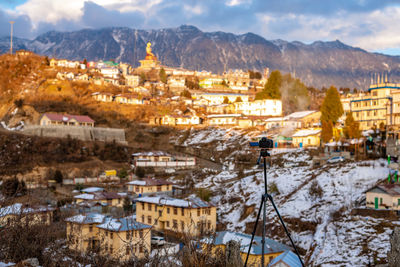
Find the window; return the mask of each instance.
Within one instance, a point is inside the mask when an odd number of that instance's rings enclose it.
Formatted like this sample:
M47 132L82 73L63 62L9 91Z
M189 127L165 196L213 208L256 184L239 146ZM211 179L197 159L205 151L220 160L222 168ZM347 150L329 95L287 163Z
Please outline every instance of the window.
M177 209L178 210L175 206L173 209L174 211L174 215L177 215L178 213Z
M108 237L108 231L105 231L105 236Z
M142 220L143 224L145 221L145 217L146 216L142 215Z
M152 222L152 220L151 216L148 216L148 224L151 224Z
M139 186L136 186L135 189L136 193L137 192L141 191L139 190Z
M148 205L148 210L151 211L152 209L152 204L150 202Z
M201 210L199 209L197 209L197 216L200 216L201 214Z
M162 210L159 210L158 213L159 213L159 217L163 216L162 215Z
M126 248L126 255L129 255L130 254L130 250L128 246Z
M93 230L93 225L89 225L89 232L92 232Z
M207 228L210 229L211 229L211 221L209 219Z
M142 209L145 210L145 204L146 203L142 202Z
M381 198L380 198L380 205L384 204L383 203L383 199Z
M143 253L143 247L141 245L139 248L139 253Z
M176 229L178 228L178 224L177 220L173 220L173 228Z
M184 229L184 223L185 222L181 221L181 226L182 232Z
M110 239L113 239L113 233L111 231L110 235Z
M184 216L184 208L181 208L181 215Z
M170 225L169 221L166 221L166 227L168 227L169 229Z
M114 253L113 252L113 247L114 246L110 245L110 254Z
M162 186L160 184L158 187L157 185L157 190L158 192L162 191Z
M171 208L167 207L167 214L170 214L170 209Z
M143 238L143 230L139 230L139 237L142 238Z
M130 233L128 230L126 233L126 239L129 240L130 238Z

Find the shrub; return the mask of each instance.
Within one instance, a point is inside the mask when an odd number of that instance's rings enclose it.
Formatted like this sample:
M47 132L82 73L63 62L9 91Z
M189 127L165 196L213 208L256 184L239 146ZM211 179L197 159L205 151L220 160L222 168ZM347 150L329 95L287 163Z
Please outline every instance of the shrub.
M269 182L268 189L268 190L270 194L274 194L279 195L280 193L276 183L275 182L271 182L270 184Z
M2 194L6 197L12 197L20 195L25 195L27 191L25 182L24 181L20 181L16 178L12 178L4 181L3 182L1 189Z
M145 169L141 167L137 167L135 171L136 176L140 177L138 178L143 178L145 175Z
M63 180L63 176L60 170L56 170L54 175L54 179L57 183L62 184Z
M126 169L121 169L118 173L118 177L122 179L125 179L127 177L128 173Z
M14 105L18 108L22 108L24 104L24 99L18 99L14 101Z
M323 194L323 191L319 184L317 180L314 180L311 185L309 189L309 195L313 197L316 197L321 198Z
M203 188L198 188L196 194L198 197L205 201L210 201L211 196L212 198L212 193L209 189Z

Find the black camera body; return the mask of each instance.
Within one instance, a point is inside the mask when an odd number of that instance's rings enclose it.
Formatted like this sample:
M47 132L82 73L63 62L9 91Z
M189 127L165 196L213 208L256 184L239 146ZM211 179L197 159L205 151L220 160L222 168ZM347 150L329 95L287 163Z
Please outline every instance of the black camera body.
M272 149L273 147L273 140L271 139L265 138L267 137L263 137L257 142L250 142L250 146L254 147L256 146L263 149Z

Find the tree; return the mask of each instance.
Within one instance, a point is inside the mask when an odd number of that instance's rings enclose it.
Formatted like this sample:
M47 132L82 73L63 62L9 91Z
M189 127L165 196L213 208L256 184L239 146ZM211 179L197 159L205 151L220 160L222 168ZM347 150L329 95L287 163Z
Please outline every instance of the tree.
M123 208L125 212L131 212L132 210L132 201L128 198L130 197L125 197L123 201Z
M164 68L161 68L159 72L159 76L161 83L162 81L165 85L167 82L167 76L165 71Z
M118 177L122 179L125 179L126 178L128 174L127 170L123 168L124 169L121 169L118 173Z
M325 121L326 122L330 121L332 124L332 126L334 126L339 118L341 117L344 111L343 110L342 104L340 100L340 96L337 90L334 86L331 86L327 91L321 107L321 121Z
M260 72L248 70L250 80L251 79L256 79L258 80L262 78L262 76Z
M144 84L147 79L146 74L142 72L141 74L140 72L139 80L139 84L142 85Z
M343 130L346 138L351 138L349 139L358 138L362 135L361 134L359 127L359 122L356 122L353 117L352 112L349 112L346 117L345 122L345 126Z
M225 96L224 99L223 104L229 104L230 103L229 98Z
M145 169L141 167L137 167L135 171L136 176L140 177L138 178L143 178L145 175Z
M243 102L243 101L239 95L235 100L235 102Z
M87 64L87 60L88 59L84 58L83 63L85 66L86 68Z
M332 139L333 135L333 126L331 121L321 121L322 125L321 137L322 141L326 143L330 141Z
M282 85L282 76L279 70L274 70L276 71L271 72L270 76L266 84L265 85L264 90L256 94L256 100L265 99L279 99L281 98L281 94L280 89Z
M3 181L3 183L1 187L1 192L3 196L8 197L13 197L21 195L25 195L27 191L25 182L22 180L23 181L19 181L15 176L14 178L8 179Z
M191 93L189 91L185 89L186 90L182 91L180 95L183 97L191 99L192 97Z
M63 180L63 176L60 170L56 170L54 175L54 179L57 183L62 184Z

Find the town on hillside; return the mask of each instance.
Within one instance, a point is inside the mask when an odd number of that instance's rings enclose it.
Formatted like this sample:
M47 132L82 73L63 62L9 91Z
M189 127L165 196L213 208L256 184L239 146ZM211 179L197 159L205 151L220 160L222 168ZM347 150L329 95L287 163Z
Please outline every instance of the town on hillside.
M4 55L0 67L7 73L4 62L16 69L16 78L5 83L9 90L1 92L4 104L0 111L0 265L18 263L36 266L243 266L248 255L247 266L290 267L311 266L377 266L396 256L392 243L399 238L398 224L400 205L399 155L400 151L400 84L390 80L387 74L376 74L369 88L352 89L331 87L318 89L306 86L293 74L283 74L276 70L228 70L219 74L204 70L190 70L165 66L158 59L148 41L145 56L137 69L124 62L56 59L37 55L22 49L11 55ZM262 225L253 230L264 185L263 166L268 170L268 191L275 199L296 245L296 250L287 238L270 204L268 206L265 243L262 237ZM264 137L270 142L269 155L264 154L267 164L258 164L260 148L248 145Z

